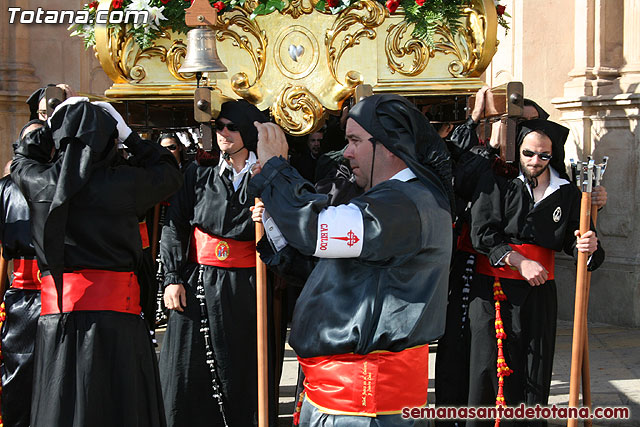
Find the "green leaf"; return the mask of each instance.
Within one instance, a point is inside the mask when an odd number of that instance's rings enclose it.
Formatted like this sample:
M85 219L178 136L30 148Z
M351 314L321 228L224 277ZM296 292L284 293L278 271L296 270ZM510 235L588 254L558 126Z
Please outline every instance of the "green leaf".
M268 13L271 13L277 9L278 11L282 11L286 5L284 1L282 0L268 0L267 3L267 9L270 10Z
M322 12L323 11L325 11L326 5L326 0L319 0L315 7L315 9Z

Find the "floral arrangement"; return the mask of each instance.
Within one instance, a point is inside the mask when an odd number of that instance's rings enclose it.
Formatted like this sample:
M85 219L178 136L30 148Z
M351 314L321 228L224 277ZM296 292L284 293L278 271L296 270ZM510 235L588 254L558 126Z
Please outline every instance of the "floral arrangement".
M127 34L131 35L142 49L149 48L160 35L163 28L170 28L176 32L185 34L190 29L184 22L185 10L193 0L111 0L111 9L125 12L136 11L147 11L149 18L146 23L135 23L127 26ZM405 20L414 25L413 35L426 41L429 45L433 45L434 32L438 23L446 24L454 34L460 25L461 9L470 0L377 0L385 5L390 13L394 13L401 6L404 12ZM315 8L322 12L336 14L348 8L360 0L318 0ZM286 0L258 0L258 5L253 11L251 17L269 14L277 10L282 11L288 4ZM95 45L94 25L90 24L75 24L70 27L71 35L82 37L86 48ZM246 0L209 0L211 5L221 14L231 10L236 6L243 6ZM99 1L93 1L84 5L83 10L88 16L88 22L95 22ZM505 18L510 16L505 12L505 6L494 0L500 25L508 30L508 24ZM120 24L108 23L110 27L120 27Z

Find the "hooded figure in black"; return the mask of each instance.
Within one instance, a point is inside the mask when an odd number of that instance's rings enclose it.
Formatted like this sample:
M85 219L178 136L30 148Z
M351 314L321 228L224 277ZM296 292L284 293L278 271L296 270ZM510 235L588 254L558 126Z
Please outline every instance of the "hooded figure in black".
M554 278L554 252L562 251L574 257L580 249L578 245L589 245L592 254L589 267L593 271L604 260L604 251L600 248L594 233L590 232L577 239L574 233L579 229L580 191L569 181L564 164L564 145L569 129L541 118L522 122L519 128L518 145L520 156L520 176L509 179L488 172L479 181L471 211L471 238L475 249L481 254L476 264L476 276L471 289L470 320L471 336L469 406L491 406L496 404L496 396L503 397L507 406L515 406L521 403L531 406L548 404L555 340L557 309L556 287ZM502 350L506 364L514 372L503 377L504 387L500 387L496 371L496 365L499 352L496 342L496 303L494 293L496 277L506 298L498 304L506 336L502 338ZM469 420L466 425L476 425L478 420ZM545 424L541 419L530 424Z
M38 319L40 314L40 282L37 276L38 269L31 237L31 225L28 203L9 175L0 179L0 240L2 244L2 255L5 260L13 260L13 272L10 279L11 286L4 294L4 309L6 317L2 325L2 421L4 426L29 426L33 377L34 346ZM41 136L47 133L43 127L47 124L39 120L31 120L21 131L21 136L28 129Z
M33 240L42 277L42 308L37 330L31 426L109 426L120 425L161 426L165 424L157 366L147 327L140 314L140 289L135 275L143 255L137 218L153 205L166 198L180 186L182 180L173 155L153 143L142 140L128 128L118 113L110 105L98 106L77 98L70 98L58 108L50 120L50 126L27 134L18 144L12 166L12 177L26 198L31 212ZM116 139L125 143L136 162L136 166L122 164L116 153Z
M190 165L184 173L186 185L170 199L160 247L162 261L165 267L164 301L170 313L160 356L160 371L168 426L217 426L242 427L257 426L257 396L255 227L252 221L250 208L255 202L247 193L251 167L256 163L257 130L252 122L264 122L268 119L254 106L243 100L225 102L216 123L217 143L222 155L217 166ZM275 424L277 414L274 400L270 399L271 423Z
M401 407L426 405L428 343L443 334L444 326L447 280L451 250L451 191L449 159L443 142L424 116L407 99L394 95L374 95L359 102L349 113L346 136L349 143L344 155L350 162L358 183L366 191L346 205L329 206L329 197L314 190L284 159L286 144L283 132L273 124L260 125L258 149L263 170L251 180L252 189L261 197L270 217L264 225L273 242L284 241L304 254L321 258L307 280L295 308L289 342L298 355L306 377L306 395L299 420L301 426L418 426L418 421L401 419ZM376 381L370 382L367 372L377 372ZM330 388L338 393L325 393Z

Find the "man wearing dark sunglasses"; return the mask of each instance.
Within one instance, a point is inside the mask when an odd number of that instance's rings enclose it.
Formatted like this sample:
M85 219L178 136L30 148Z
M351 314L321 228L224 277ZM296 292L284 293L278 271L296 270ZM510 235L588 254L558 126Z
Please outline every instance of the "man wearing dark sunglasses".
M214 165L193 164L184 171L185 185L169 202L160 246L161 258L165 267L164 302L170 313L159 362L164 401L168 426L188 425L193 427L226 426L257 426L257 393L256 295L255 282L256 267L255 232L250 209L254 202L247 192L251 168L256 162L257 131L253 121L266 122L267 118L253 105L242 100L225 102L215 124L218 147L221 153L219 162ZM274 426L277 413L273 404L269 411Z
M471 237L474 248L480 253L476 263L476 274L471 289L469 313L471 338L469 398L468 406L488 406L503 398L507 405L512 406L524 403L529 406L547 405L549 396L556 329L557 299L554 272L555 252L563 251L572 256L584 251L590 254L589 270L597 268L604 261L604 252L600 246L593 229L579 236L580 192L570 181L564 165L564 144L569 132L567 128L547 120L535 119L520 123L517 143L520 155L519 176L513 178L501 177L489 170L479 181L471 211ZM496 362L505 362L511 371L500 375L505 386L499 388L496 373ZM499 325L502 321L505 337L496 345ZM469 420L466 425L476 425L477 421Z

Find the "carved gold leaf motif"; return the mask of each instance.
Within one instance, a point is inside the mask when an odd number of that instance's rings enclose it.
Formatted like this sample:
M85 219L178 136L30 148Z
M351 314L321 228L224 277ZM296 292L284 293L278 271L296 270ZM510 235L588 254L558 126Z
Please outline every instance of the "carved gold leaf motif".
M368 0L364 0L355 4L337 17L331 29L326 32L325 37L325 45L329 66L329 70L333 78L338 82L337 71L340 60L345 51L350 48L359 44L362 37L371 39L375 39L376 33L374 29L380 26L388 15L387 10L379 2ZM334 45L340 40L341 33L345 33L338 48ZM352 26L356 26L354 33L346 33Z
M429 59L435 57L435 51L432 51L425 42L412 36L402 45L403 39L410 24L405 21L401 23L392 25L387 29L387 36L385 40L385 50L388 65L392 73L398 72L400 74L407 76L417 76L425 70L429 62ZM398 60L410 55L414 56L411 68L405 70L405 65Z
M232 40L232 46L240 48L249 54L255 69L255 82L259 81L264 73L266 62L266 49L268 42L266 31L261 30L256 21L249 18L250 14L248 11L251 6L248 1L243 8L238 7L233 10L237 13L229 17L225 14L222 18L218 14L218 30L216 35L217 41ZM255 48L247 34L253 38L256 44ZM242 32L238 31L239 28Z
M272 114L278 124L287 132L293 135L303 135L308 133L319 126L324 116L324 108L315 96L305 87L289 85L286 89L281 92L276 102L271 109Z

